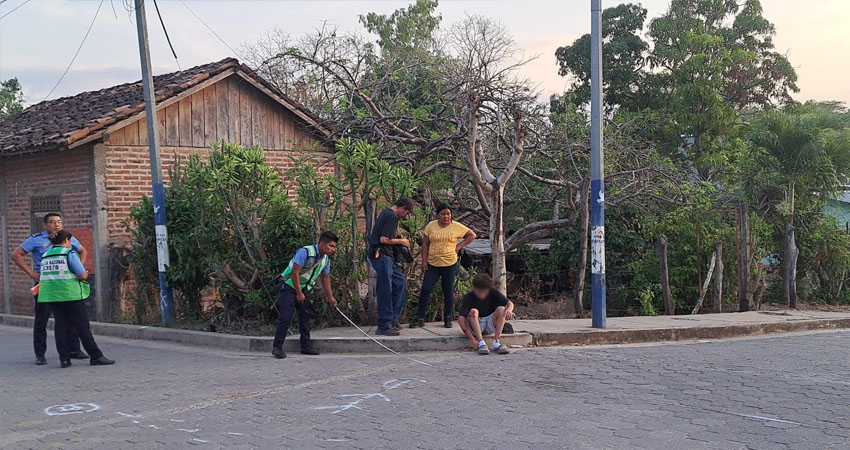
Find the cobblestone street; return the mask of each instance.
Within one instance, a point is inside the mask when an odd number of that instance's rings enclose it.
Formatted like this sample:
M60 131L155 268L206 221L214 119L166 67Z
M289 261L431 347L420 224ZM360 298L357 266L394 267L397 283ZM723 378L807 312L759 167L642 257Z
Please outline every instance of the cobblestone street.
M394 355L329 355L306 357L296 354L282 362L260 353L243 353L98 337L101 348L119 363L110 367L90 367L85 360L68 369L59 369L51 338L47 367L32 365L30 330L0 326L0 449L179 449L196 445L202 448L369 449L439 449L452 448L499 449L801 449L850 448L850 331L827 332L711 342L645 346L617 346L521 350L507 356L448 353L411 354L435 367L424 366Z

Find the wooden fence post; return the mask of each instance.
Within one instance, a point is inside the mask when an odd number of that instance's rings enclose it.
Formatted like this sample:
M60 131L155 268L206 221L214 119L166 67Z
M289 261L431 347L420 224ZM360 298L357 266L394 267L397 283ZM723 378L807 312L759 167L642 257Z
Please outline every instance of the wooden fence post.
M739 219L738 224L740 241L739 246L739 268L738 281L739 303L739 312L745 312L750 310L750 295L749 291L750 277L750 236L748 212L748 204L742 203L739 208Z
M723 280L723 270L724 266L722 256L722 241L718 240L715 243L716 264L715 269L715 279L713 297L713 312L718 313L722 312L722 302Z
M665 234L661 234L658 239L658 254L660 265L660 274L662 289L662 294L666 315L675 315L675 304L673 300L669 283L669 274L667 254L667 249L668 239Z

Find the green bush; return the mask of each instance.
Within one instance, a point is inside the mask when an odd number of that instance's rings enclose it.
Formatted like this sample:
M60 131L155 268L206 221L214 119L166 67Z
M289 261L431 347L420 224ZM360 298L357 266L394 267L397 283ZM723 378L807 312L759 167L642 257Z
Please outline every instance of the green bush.
M267 163L262 149L258 147L245 148L221 141L213 144L207 161L194 154L187 161L176 164L170 172L171 183L166 189L170 260L167 276L175 291L178 319L185 322L212 321L228 326L233 320L268 322L277 317L270 308L276 297L275 278L286 265L297 248L312 242L309 216L289 201L287 189L278 177L277 169ZM140 322L149 322L158 296L152 201L146 197L132 208L127 226L133 237L131 262L137 285L137 299L135 305L135 319ZM203 299L212 287L218 290L220 304L218 308L204 308Z

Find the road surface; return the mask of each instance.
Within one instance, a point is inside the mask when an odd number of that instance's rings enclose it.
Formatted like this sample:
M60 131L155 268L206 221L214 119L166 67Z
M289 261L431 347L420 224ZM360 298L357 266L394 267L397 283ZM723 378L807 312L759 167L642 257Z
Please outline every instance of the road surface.
M31 334L25 329L0 326L0 449L182 449L190 447L236 449L435 449L458 448L491 449L850 449L850 331L826 332L710 342L641 346L618 346L521 350L506 356L465 353L432 353L411 355L433 365L429 367L392 355L327 355L276 360L264 354L232 352L102 337L96 338L107 356L119 362L111 367L93 367L78 362L70 369L59 369L55 351L48 351L49 365L38 367L31 362Z

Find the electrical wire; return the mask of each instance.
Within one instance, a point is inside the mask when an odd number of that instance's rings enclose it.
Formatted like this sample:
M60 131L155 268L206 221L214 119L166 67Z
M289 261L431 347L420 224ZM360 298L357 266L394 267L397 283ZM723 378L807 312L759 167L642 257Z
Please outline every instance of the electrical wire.
M180 66L179 60L172 44L168 33L161 14L157 4L156 0L153 1L156 11L157 15L161 24L162 28L168 44L178 67L178 69L182 71L182 69Z
M25 1L16 7L11 10L7 13L1 16L0 15L0 20L1 20L11 14L18 9L30 2L32 0L25 0Z
M94 16L82 40L73 57L63 73L59 79L50 91L45 97L42 101L46 101L59 85L67 74L75 61L88 37L98 16L100 10L105 0L101 0Z
M211 27L192 10L184 0L179 0L187 10L206 27L215 37L233 53L233 55L239 57L239 54L225 41L219 36L219 34L214 31L212 27Z

